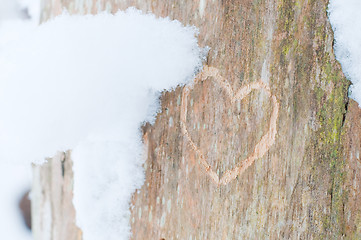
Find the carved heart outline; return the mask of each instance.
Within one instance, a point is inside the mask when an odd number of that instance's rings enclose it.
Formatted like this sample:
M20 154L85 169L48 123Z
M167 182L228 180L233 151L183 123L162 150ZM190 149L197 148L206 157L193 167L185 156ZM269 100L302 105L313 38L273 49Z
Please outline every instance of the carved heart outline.
M234 92L229 82L220 75L218 69L213 67L205 66L202 72L197 75L194 82L189 84L184 87L182 92L181 111L180 119L182 132L188 141L193 150L199 155L199 163L202 168L215 184L219 186L221 184L226 185L233 180L239 175L245 171L248 167L252 165L255 160L264 156L269 151L270 147L274 144L277 131L277 122L279 110L279 105L276 96L272 95L269 86L262 81L254 82L242 87L235 93ZM190 136L186 125L187 119L188 95L197 83L204 81L210 78L210 77L222 87L230 98L232 103L238 100L241 100L250 94L254 90L263 89L272 100L273 110L270 119L269 131L263 135L260 141L256 145L252 154L248 155L246 159L242 160L232 169L225 172L220 179L206 160L202 152L194 142Z

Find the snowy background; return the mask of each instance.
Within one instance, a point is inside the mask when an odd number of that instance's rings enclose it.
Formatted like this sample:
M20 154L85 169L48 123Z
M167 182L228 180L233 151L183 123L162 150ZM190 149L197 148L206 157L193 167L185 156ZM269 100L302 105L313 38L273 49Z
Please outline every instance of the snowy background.
M128 211L130 195L143 183L142 148L139 126L145 121L153 121L158 108L158 97L161 91L188 82L201 67L201 61L205 52L197 46L196 29L182 26L179 22L156 18L152 15L146 15L134 10L112 16L104 13L94 17L72 17L65 15L38 28L40 4L38 0L0 0L0 113L0 190L0 230L2 239L22 240L31 239L31 234L26 229L18 209L19 200L31 184L31 173L30 162L42 162L45 157L52 156L58 150L74 149L75 192L74 201L77 213L77 223L84 231L85 240L113 239L117 236L129 238ZM331 0L328 11L335 34L335 51L346 75L353 83L350 96L361 103L361 17L361 0Z
M31 185L31 165L22 163L7 163L1 159L0 164L0 227L1 239L22 240L32 239L31 233L26 227L19 209L19 203L24 193L30 189ZM38 21L40 5L39 0L28 0L24 1L8 0L0 0L0 56L2 56L2 52L15 40L23 37L36 28ZM4 67L0 65L0 72ZM18 151L21 151L21 147L19 147Z

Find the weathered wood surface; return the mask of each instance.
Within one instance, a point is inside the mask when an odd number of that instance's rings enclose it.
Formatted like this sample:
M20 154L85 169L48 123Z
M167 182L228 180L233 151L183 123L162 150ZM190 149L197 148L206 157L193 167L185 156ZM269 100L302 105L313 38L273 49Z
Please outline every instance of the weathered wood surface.
M346 234L349 239L361 239L361 160L360 156L361 146L361 110L356 101L350 100L345 120L343 132L344 162L344 174L343 178L344 188L346 192L345 194L347 198L346 204L343 205L344 218L342 224L344 224Z
M72 163L70 159L70 152L64 153L61 152L47 162L40 166L38 165L33 165L33 181L31 194L32 202L32 229L34 240L82 240L81 231L76 227L75 220L75 211L72 203L73 193L73 180Z
M347 90L349 86L333 53L333 33L326 14L328 1L324 0L161 0L110 0L43 0L42 21L58 15L64 7L71 13L94 13L105 10L113 12L133 5L146 12L150 11L159 16L168 16L185 24L194 25L200 29L199 41L201 46L211 47L206 64L219 72L218 76L211 76L196 84L187 94L187 101L184 101L184 87L162 95L162 110L153 126L144 126L144 141L148 150L148 156L145 164L146 178L145 184L133 197L131 224L134 239L332 239L361 239L361 165L359 156L360 146L360 110L353 101L348 105ZM212 179L211 168L218 180L229 170L235 169L240 162L252 155L269 128L273 109L271 95L276 97L279 106L274 143L265 144L269 149L261 149L264 153L242 171L234 180L218 185ZM234 93L249 84L261 81L269 87L270 95L261 90L255 90L241 100L231 101L232 97L219 83L220 78L226 79ZM183 127L181 112L185 107L187 112ZM188 138L182 128L187 128Z

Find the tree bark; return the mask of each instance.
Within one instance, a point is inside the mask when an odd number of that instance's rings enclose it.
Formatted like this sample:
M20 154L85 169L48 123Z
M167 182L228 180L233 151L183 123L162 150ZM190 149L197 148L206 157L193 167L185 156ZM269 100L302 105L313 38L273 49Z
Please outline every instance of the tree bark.
M33 181L31 194L32 204L32 229L34 240L82 240L81 233L75 223L75 211L72 203L73 193L73 180L72 163L70 157L70 152L65 153L59 152L54 158L46 160L48 161L42 165L33 165Z
M158 114L155 125L144 125L144 140L148 153L145 165L146 181L141 189L133 195L131 210L131 223L133 239L346 239L361 239L361 164L359 154L361 148L360 125L361 111L355 102L348 100L347 92L350 83L344 76L333 52L333 34L327 15L327 0L189 0L178 1L162 0L122 1L44 0L42 15L43 21L58 15L64 7L70 13L95 13L105 10L113 12L134 6L146 12L150 11L159 16L176 19L187 25L194 25L201 31L198 38L201 46L209 46L210 50L206 64L210 70L193 88L180 88L162 95L162 112ZM236 93L257 82L267 85L269 90L258 88L242 98L237 98ZM41 174L35 174L34 189L41 187L44 196L53 197L52 190L45 187ZM55 200L35 207L36 214L49 208L48 204L59 205ZM34 169L52 177L54 169L46 166ZM228 82L233 92L228 92L222 83ZM44 215L40 214L37 222L44 221ZM276 118L271 117L277 107L278 111ZM274 121L276 127L272 128L274 139L270 128ZM253 160L241 165L253 156ZM66 221L74 217L72 212ZM231 179L220 184L222 179Z

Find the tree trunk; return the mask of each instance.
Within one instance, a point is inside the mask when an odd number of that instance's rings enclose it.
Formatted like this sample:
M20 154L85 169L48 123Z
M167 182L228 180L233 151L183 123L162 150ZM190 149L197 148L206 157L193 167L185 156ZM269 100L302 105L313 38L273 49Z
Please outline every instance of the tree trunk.
M134 194L131 209L131 225L134 239L348 239L361 239L361 164L359 154L361 147L361 111L355 102L348 100L347 94L349 82L344 76L333 52L333 33L326 13L328 0L186 0L180 1L160 0L124 1L44 0L42 15L43 21L55 16L65 7L69 13L95 13L105 10L113 12L134 6L146 12L150 11L159 16L176 19L187 25L194 25L200 30L199 39L200 46L210 46L206 71L194 87L178 88L162 95L162 111L157 117L155 124L143 126L144 139L148 152L145 164L146 180L142 188ZM51 228L56 230L58 224L76 233L76 227L68 223L74 223L74 211L71 206L71 197L64 198L67 202L58 201L59 186L49 187L48 178L56 178L61 170L61 164L53 164L34 169L35 214L34 221L40 226L49 216L42 213L53 206L58 209L65 205L72 211L55 222L54 214ZM241 97L237 93L258 82L270 87L255 87L255 91ZM69 167L69 180L60 183L61 188L71 190L72 175ZM63 239L79 239L75 234ZM225 82L229 83L232 91L228 91ZM38 231L40 237L43 226Z

